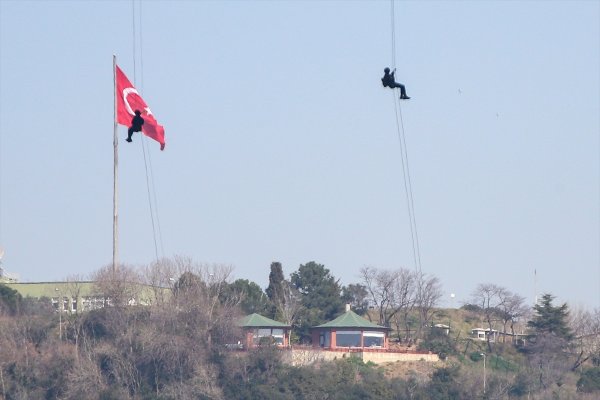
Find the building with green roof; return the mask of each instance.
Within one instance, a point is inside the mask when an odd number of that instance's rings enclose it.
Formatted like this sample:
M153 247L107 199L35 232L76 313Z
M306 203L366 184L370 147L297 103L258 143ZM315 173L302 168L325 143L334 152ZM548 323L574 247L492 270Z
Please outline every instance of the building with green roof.
M389 346L388 337L389 328L378 325L360 316L351 310L347 304L346 312L333 320L318 326L312 327L312 342L314 347L332 350L339 349L360 349L363 351L388 349Z
M291 326L268 318L256 313L243 317L237 325L243 329L245 338L244 343L240 343L245 349L253 348L263 344L275 344L280 347L288 347L289 343Z

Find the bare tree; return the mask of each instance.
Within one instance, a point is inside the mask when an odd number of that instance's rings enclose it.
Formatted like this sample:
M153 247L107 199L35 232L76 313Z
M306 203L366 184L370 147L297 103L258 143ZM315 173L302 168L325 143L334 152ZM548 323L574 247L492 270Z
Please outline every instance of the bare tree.
M185 322L194 326L201 326L206 333L206 339L209 347L212 343L214 329L219 330L231 326L235 326L235 319L239 316L236 311L242 299L242 293L235 294L229 293L224 296L229 281L232 275L233 267L229 265L219 264L197 264L187 258L177 257L174 262L180 276L174 288L176 307L186 314Z
M136 304L139 300L142 278L137 269L131 266L121 265L116 272L109 264L92 274L92 278L94 282L95 289L99 295L103 296L107 304L118 307Z
M385 325L388 320L388 310L390 306L392 294L391 295L392 289L396 276L393 272L384 270L379 270L373 267L365 267L360 270L362 281L370 295L370 300L378 312L379 319L378 321L380 325Z
M541 333L536 335L535 340L531 342L527 347L528 361L533 374L536 378L535 380L541 389L546 389L556 383L560 384L564 379L565 374L570 370L570 362L571 356L568 352L568 341L563 337L549 333Z
M71 302L75 303L75 309L73 312L73 307L69 307L69 313L67 317L68 327L68 331L71 335L74 342L75 355L77 360L79 360L79 342L82 332L83 310L81 309L82 305L82 293L84 282L83 276L75 274L77 275L71 275L66 278L66 293L69 297Z
M421 272L416 272L416 287L417 285L415 305L418 310L420 323L418 328L417 337L421 337L422 328L430 325L431 320L433 316L435 307L438 305L439 301L443 296L441 283L437 277L424 274Z
M142 275L144 283L152 290L153 295L152 304L159 305L163 305L173 299L172 290L178 276L177 265L170 259L163 258L163 259L153 263L142 269Z
M507 326L510 323L511 334L513 345L516 339L514 327L517 321L529 314L530 308L525 305L525 298L519 295L513 293L507 290L500 290L498 293L498 315L502 322L503 326L503 338L502 342L504 343L506 338Z
M416 292L416 278L414 274L405 269L394 271L379 269L372 267L365 267L360 270L362 281L368 292L370 300L377 310L379 319L379 324L387 327L397 314L405 310L405 317L414 303Z
M597 309L591 312L583 309L572 309L570 313L570 318L569 325L573 333L572 352L575 359L572 370L576 370L585 362L591 358L600 362L600 310Z
M288 281L283 281L281 285L281 292L278 297L274 298L274 303L278 314L285 323L291 326L295 323L303 309L301 295L298 290L293 287Z
M487 283L489 284L479 284L472 295L474 304L477 304L482 310L484 318L488 325L488 335L486 335L486 340L489 352L492 352L491 338L493 334L494 321L500 320L499 315L499 311L504 305L504 303L509 296L508 290L495 284Z
M402 269L398 271L398 276L394 283L392 293L392 303L395 309L389 320L394 323L399 340L401 340L401 332L404 331L404 340L409 340L411 337L411 315L414 310L417 298L417 287L416 274L406 269Z

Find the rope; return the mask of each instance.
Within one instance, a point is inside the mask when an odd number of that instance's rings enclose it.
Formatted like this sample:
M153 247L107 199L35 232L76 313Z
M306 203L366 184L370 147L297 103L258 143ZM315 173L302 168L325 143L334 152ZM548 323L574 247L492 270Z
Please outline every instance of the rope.
M156 225L158 224L158 228L163 258L164 256L164 249L162 241L162 235L160 231L160 224L158 216L155 186L151 163L150 152L147 148L146 138L141 134L141 144L144 162L147 193L152 230L156 261L159 261L157 238L157 229ZM142 20L142 1L140 0L139 5L139 33L140 47L139 51L141 83L140 89L143 94L143 49L142 45L143 41ZM134 83L137 87L136 60L136 47L135 8L135 0L132 0L132 12L134 64ZM153 206L152 198L154 197L155 206ZM156 215L157 224L155 224L155 217ZM151 191L154 193L151 197Z
M417 226L414 208L414 199L412 191L412 187L405 135L402 113L400 103L394 91L393 98L394 100L397 132L401 153L401 160L406 201L410 227L413 256L415 267L418 272L421 272L421 260Z
M140 78L141 88L143 92L144 83L143 64L143 36L142 31L143 33L142 26L142 0L140 0L139 3L139 25L140 47Z
M146 154L146 143L144 138L140 141L142 149L144 161L147 190L148 202L149 206L151 223L153 232L153 238L155 250L156 261L158 262L159 259L158 254L158 248L157 244L155 224L154 219L154 215L151 197L150 192L150 186L148 170L148 164Z
M158 231L158 237L161 249L161 255L164 259L164 246L158 208L158 202L156 192L156 186L153 172L151 152L148 149L148 163L150 175L151 188L154 205L154 216L156 219L156 224ZM144 80L143 46L142 13L142 7L143 1L139 0L139 10L140 54L141 83L143 90ZM144 138L143 143L148 147L148 142ZM156 232L155 234L155 243L156 241ZM158 262L158 255L157 260Z
M134 85L136 85L137 84L136 79L136 35L135 14L135 2L136 1L132 0L131 5L132 3L132 35L133 57L133 63L134 81Z
M393 91L394 106L397 134L401 152L401 160L405 193L410 228L413 257L415 269L420 275L421 271L421 258L416 219L414 208L414 199L412 187L405 134L401 105L397 98L397 91ZM395 22L395 0L390 0L391 24L392 62L392 67L396 70L396 45Z
M161 255L164 259L164 244L163 242L161 226L158 209L158 202L156 192L156 188L153 171L152 162L151 152L148 150L148 155L150 176L150 180L152 183L152 193L154 204L155 213L154 213L156 220L158 231L158 235L161 251ZM143 142L147 144L147 140Z
M392 35L391 42L392 50L391 48L392 60L392 68L396 69L396 53L395 48L396 50L395 33L395 2L396 1L392 0L390 1L391 7L391 29Z

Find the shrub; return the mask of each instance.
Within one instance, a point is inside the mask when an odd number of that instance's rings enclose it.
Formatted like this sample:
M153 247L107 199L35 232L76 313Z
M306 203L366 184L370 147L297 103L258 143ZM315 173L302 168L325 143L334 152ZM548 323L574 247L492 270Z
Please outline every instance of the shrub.
M585 393L589 393L593 392L600 391L600 367L593 367L583 372L577 383L577 391Z
M450 337L449 335L446 335L444 331L437 329L431 329L428 333L424 340L419 344L418 349L422 351L424 350L433 352L437 354L442 360L446 359L448 355L452 354L456 354L456 350L454 341Z

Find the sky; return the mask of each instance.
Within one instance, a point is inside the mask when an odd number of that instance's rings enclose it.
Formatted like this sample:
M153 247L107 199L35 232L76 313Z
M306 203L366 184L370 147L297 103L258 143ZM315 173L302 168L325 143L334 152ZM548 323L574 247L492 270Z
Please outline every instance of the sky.
M186 256L200 263L232 264L236 278L249 279L266 288L271 261L281 261L286 276L311 260L322 264L343 284L360 282L359 270L364 267L415 269L395 113L394 92L381 86L382 69L395 63L397 80L405 84L411 100L401 102L401 107L423 273L440 278L443 288L442 306L457 306L468 301L479 283L496 283L533 301L536 294L551 293L573 307L600 308L600 1L396 1L393 26L390 1L24 1L0 0L0 246L6 251L1 266L24 281L54 281L73 275L87 276L112 261L113 138L113 54L166 130L166 148L161 153L158 143L135 134L133 143L126 143L127 127L119 126L118 161L119 260L124 264L145 266L160 257Z

